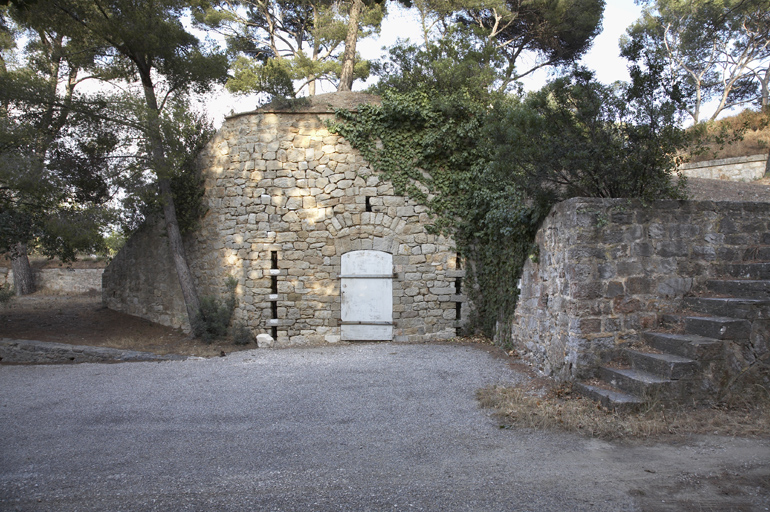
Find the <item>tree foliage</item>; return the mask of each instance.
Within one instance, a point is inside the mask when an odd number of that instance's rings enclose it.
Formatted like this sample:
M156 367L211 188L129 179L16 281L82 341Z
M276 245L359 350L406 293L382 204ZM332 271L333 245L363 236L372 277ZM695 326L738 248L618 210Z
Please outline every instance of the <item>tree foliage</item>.
M768 106L768 82L770 78L770 0L714 0L704 1L656 0L644 10L641 17L628 30L628 36L622 44L624 53L633 57L641 47L656 54L656 58L666 63L670 75L678 80L686 99L686 110L694 122L715 118L724 110L735 106L753 104ZM704 112L705 105L711 101L716 105L710 114Z
M679 151L691 145L689 134L677 126L677 102L660 93L653 76L638 76L632 85L609 87L595 81L591 72L577 68L571 75L556 79L540 91L530 94L517 106L500 113L489 134L497 149L493 165L505 168L518 187L537 202L548 205L572 197L642 198L649 201L662 197L677 197L682 195L683 180L674 181Z
M657 77L639 70L632 85L618 90L596 83L589 72L578 70L570 77L556 80L542 90L522 100L490 90L496 56L486 45L475 46L466 39L459 45L442 39L421 49L404 45L392 51L381 85L382 105L360 106L357 112L340 111L333 127L356 147L383 177L392 181L398 193L406 194L428 206L435 221L432 229L452 236L458 252L468 261L466 287L474 307L473 326L490 335L511 318L518 294L517 283L526 257L533 256L533 239L539 225L555 201L576 195L634 197L677 196L679 191L670 178L676 142L657 150L656 145L670 136L681 142L680 132L670 124L673 109L667 94L654 85ZM498 340L506 342L506 334L500 330Z
M424 41L431 42L443 38L459 24L473 29L465 34L494 48L502 59L498 86L501 91L508 89L513 83L539 69L571 64L587 51L593 39L600 32L605 0L417 0L415 4L422 25Z
M342 55L350 21L352 2L334 2L327 0L305 0L297 2L278 0L222 0L213 4L199 5L193 12L197 22L224 35L230 52L234 57L230 78L227 84L228 90L235 93L265 92L270 96L293 97L305 88L313 96L318 82L337 83L342 73ZM356 21L356 38L366 37L378 31L385 12L382 2L363 5ZM359 59L353 68L353 78L367 78L369 62Z
M77 252L99 250L102 241L100 229L112 216L107 204L114 190L115 161L110 158L124 140L106 128L101 113L102 103L78 92L79 86L90 76L83 70L93 63L94 55L79 41L65 36L59 26L13 8L5 13L4 25L10 38L5 44L4 65L0 71L0 227L0 251L11 254L12 259L22 258L26 261L26 246L32 244L45 254L58 257L65 261L74 259ZM27 41L24 48L13 50L15 39Z
M172 179L178 163L172 156L171 138L164 137L163 116L167 106L183 101L190 92L203 93L226 76L227 62L225 55L208 48L186 29L182 20L190 4L182 0L150 0L139 2L127 0L49 0L36 6L38 14L52 18L63 24L70 35L79 34L94 48L99 49L92 73L116 85L125 84L129 90L139 94L130 96L124 122L139 131L149 170L157 177L157 185L169 244L190 320L195 321L200 309L197 293L185 256L172 186Z

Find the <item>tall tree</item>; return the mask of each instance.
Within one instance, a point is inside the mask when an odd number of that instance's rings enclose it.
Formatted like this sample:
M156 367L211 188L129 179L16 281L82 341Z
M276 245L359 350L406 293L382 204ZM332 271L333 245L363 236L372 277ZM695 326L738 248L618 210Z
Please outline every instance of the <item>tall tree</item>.
M353 14L358 16L358 37L365 37L378 30L384 13L381 5L374 4L357 13L345 3L329 0L304 0L293 2L282 0L221 0L215 3L196 7L193 14L197 22L224 35L231 53L236 56L227 86L230 91L238 93L265 92L274 96L294 96L305 88L310 95L315 95L317 82L326 81L335 83L341 72L340 53L348 33L348 18ZM366 75L366 62L356 69L358 75Z
M84 33L93 46L102 48L95 70L104 78L132 83L137 79L143 100L143 109L137 113L137 124L141 128L152 171L156 174L169 243L190 321L193 325L199 313L200 305L196 289L186 258L172 190L173 160L168 159L168 142L164 139L162 127L162 111L176 97L183 96L190 91L205 92L217 81L225 81L227 62L223 54L206 50L198 39L185 29L182 18L189 4L181 0L50 0L35 7L68 21L70 30Z
M505 60L499 79L499 90L505 90L514 82L542 68L572 63L587 51L593 39L600 32L605 0L421 0L416 3L422 20L424 37L428 41L434 29L438 29L442 38L453 22L475 28L476 36L497 50Z
M94 108L75 90L89 76L82 69L92 63L94 54L75 39L64 36L59 27L28 11L11 8L4 13L5 50L11 50L14 35L27 42L12 60L13 65L0 68L0 161L0 251L11 255L16 293L22 295L33 292L34 282L27 254L28 244L35 241L46 254L67 260L73 258L77 250L93 249L100 241L98 229L106 214L105 203L109 195L105 179L110 166L106 156L118 143L117 138L93 128L100 123L94 116Z
M768 69L770 65L770 0L704 0L694 1L672 0L656 0L645 8L640 18L628 30L628 36L621 44L625 53L634 53L634 46L642 46L655 53L667 63L671 75L677 78L689 98L686 104L686 111L695 123L708 119L714 120L723 110L736 106L753 103L764 106L768 104ZM716 102L710 114L704 112L705 105L712 101Z

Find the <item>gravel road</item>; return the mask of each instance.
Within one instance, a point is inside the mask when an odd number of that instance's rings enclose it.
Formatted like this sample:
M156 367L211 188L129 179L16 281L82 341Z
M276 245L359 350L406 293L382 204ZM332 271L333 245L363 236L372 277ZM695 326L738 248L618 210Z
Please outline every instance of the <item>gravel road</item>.
M314 349L252 350L214 359L143 363L0 367L0 510L68 511L81 510L137 511L356 510L497 510L560 511L688 510L682 504L699 505L692 510L770 510L770 441L701 437L675 445L616 444L562 434L503 429L475 400L476 389L491 384L523 380L504 361L474 347L446 345L363 344Z

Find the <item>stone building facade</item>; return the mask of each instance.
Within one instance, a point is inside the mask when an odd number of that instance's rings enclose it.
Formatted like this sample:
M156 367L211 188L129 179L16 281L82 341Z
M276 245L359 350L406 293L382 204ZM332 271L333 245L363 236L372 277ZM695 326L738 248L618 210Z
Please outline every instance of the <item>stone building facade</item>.
M425 207L395 193L391 183L381 180L357 151L341 137L329 131L326 122L334 117L332 106L350 106L377 98L356 94L338 94L317 96L311 105L288 111L264 109L229 117L202 155L201 164L208 210L197 231L186 238L187 255L200 295L224 296L228 275L237 279L237 305L233 321L246 324L254 334L270 335L268 343L283 346L331 343L346 339L420 341L453 337L466 315L460 283L464 272L459 268L451 240L429 233L430 218ZM172 326L190 329L172 261L163 236L162 222L149 223L131 239L106 270L103 281L103 298L108 307Z

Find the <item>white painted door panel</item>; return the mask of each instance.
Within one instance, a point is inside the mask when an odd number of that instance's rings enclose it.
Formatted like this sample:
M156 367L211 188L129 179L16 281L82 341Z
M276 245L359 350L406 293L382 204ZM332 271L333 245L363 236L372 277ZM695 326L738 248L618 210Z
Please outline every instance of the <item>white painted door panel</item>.
M392 320L393 303L392 298L392 255L384 252L366 250L362 251L353 251L342 255L341 266L341 340L392 340L393 333Z

